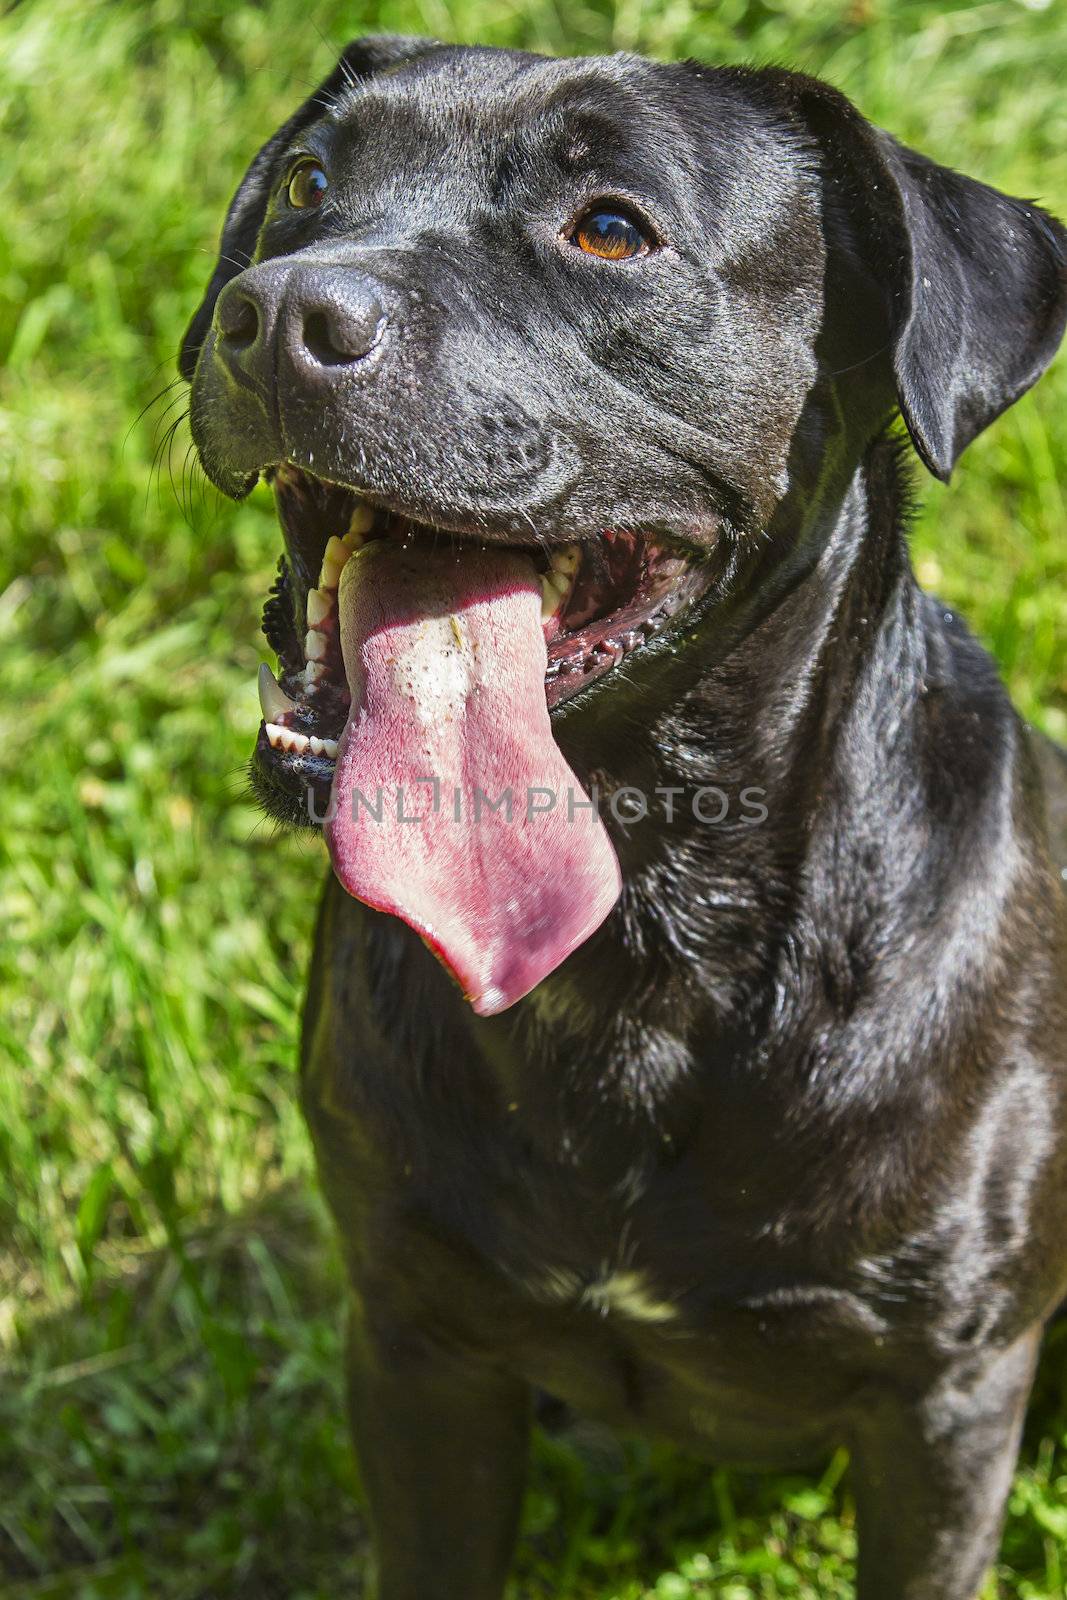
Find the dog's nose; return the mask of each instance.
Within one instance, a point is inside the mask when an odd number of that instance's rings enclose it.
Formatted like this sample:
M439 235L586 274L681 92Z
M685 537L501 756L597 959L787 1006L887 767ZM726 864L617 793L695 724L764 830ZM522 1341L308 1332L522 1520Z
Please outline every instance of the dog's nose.
M284 354L295 371L308 380L326 377L337 368L351 368L364 359L380 340L386 321L380 286L367 275L341 266L296 265L268 262L247 270L231 282L219 297L217 315L219 353L230 367L250 377L268 379L279 356Z
M307 368L348 366L361 360L377 345L385 322L379 287L369 276L340 268L303 268L294 271L287 285L279 337L295 366Z

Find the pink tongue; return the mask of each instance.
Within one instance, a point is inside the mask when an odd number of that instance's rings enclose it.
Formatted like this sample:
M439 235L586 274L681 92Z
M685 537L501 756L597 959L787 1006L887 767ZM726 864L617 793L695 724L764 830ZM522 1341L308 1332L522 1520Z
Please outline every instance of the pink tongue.
M529 559L515 553L419 551L381 540L369 543L345 564L339 590L340 633L353 706L340 745L326 835L335 872L349 894L408 921L451 970L479 1014L497 1014L531 990L601 925L621 891L618 863L607 833L553 740L543 687L546 661L539 580Z

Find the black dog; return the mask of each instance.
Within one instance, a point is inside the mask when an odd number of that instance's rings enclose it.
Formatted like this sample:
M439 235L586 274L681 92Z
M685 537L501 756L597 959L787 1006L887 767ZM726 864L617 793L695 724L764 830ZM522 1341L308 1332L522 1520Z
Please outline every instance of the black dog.
M936 476L1045 369L1067 318L1064 231L1045 214L904 150L828 87L798 75L616 59L569 61L387 38L364 40L255 158L227 216L219 263L181 354L203 466L228 495L273 480L288 550L265 620L283 687L266 670L254 783L279 817L324 813L336 871L322 904L305 1026L304 1100L353 1279L350 1402L375 1542L380 1600L497 1600L506 1581L523 1481L531 1392L732 1461L796 1465L843 1441L853 1456L863 1600L971 1600L994 1553L1042 1326L1067 1288L1067 1045L1062 754L1019 723L988 659L956 616L918 590L905 551L908 491L894 412Z

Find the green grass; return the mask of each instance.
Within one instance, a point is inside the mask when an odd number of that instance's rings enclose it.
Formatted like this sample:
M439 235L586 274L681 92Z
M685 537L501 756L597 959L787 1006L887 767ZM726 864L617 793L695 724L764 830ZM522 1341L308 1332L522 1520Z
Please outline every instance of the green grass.
M151 466L168 400L138 415L172 373L173 350L208 272L224 204L251 151L354 33L387 28L577 52L621 47L726 60L783 60L829 75L871 116L938 157L1067 213L1067 34L1060 4L941 4L920 0L657 0L495 0L398 0L375 7L283 0L225 8L191 0L24 0L0 20L0 361L0 920L0 1597L304 1600L360 1593L361 1525L339 1399L340 1280L294 1099L296 1013L322 859L317 846L275 837L249 806L242 771L256 723L257 616L276 556L275 520L262 497L236 509L205 494L183 469L184 436L155 477ZM746 1477L593 1437L538 1445L515 1598L842 1600L851 1593L852 1514L839 1460L819 1480ZM950 490L928 486L916 541L920 574L966 613L996 653L1022 710L1067 737L1067 365L970 450ZM993 1594L1027 1600L1064 1594L1067 1574L1067 1327L1050 1339Z

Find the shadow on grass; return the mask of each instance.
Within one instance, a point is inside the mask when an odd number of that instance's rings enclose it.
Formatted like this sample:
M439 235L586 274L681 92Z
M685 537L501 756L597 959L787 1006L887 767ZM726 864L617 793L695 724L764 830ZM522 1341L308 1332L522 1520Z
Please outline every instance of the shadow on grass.
M312 1194L296 1187L279 1189L237 1218L213 1219L168 1250L132 1257L59 1315L27 1322L0 1379L0 1594L3 1600L340 1600L362 1595L365 1537L341 1404L342 1281L326 1218ZM820 1480L724 1473L658 1448L618 1443L581 1425L569 1437L538 1436L513 1600L667 1597L845 1597L851 1594L851 1511L838 1457ZM1067 1373L1067 1325L1058 1326L1047 1341L1006 1539L1000 1594L1024 1596L1062 1594Z

